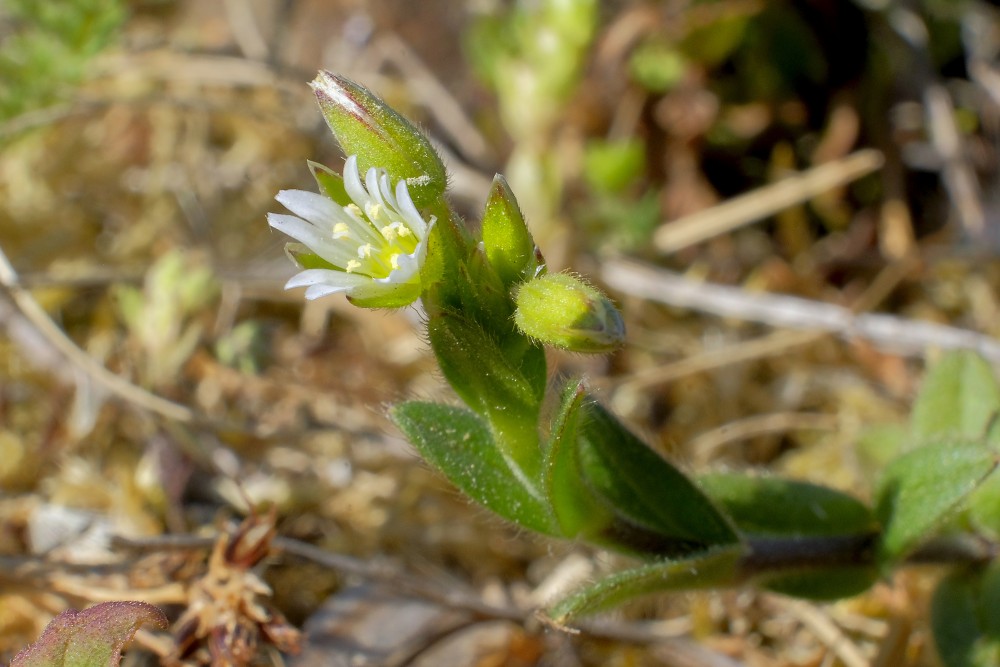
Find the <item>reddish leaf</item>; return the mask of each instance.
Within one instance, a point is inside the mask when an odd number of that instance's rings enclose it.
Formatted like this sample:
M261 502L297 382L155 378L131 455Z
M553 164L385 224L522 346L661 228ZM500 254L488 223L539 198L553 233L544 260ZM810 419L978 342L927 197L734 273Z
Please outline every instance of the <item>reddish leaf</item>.
M160 609L144 602L105 602L82 611L65 610L49 623L38 640L16 655L10 667L115 667L120 663L122 649L132 638L141 625L148 622L163 628L167 627L167 619Z

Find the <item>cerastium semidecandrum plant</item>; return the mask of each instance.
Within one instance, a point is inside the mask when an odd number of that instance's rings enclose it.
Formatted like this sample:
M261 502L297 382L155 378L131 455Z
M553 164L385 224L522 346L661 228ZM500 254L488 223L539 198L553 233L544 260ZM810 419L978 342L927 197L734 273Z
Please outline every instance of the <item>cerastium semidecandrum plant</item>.
M713 473L691 478L653 451L589 395L584 379L551 380L547 371L544 345L588 353L609 352L624 341L623 320L611 300L576 274L549 272L503 176L495 177L478 234L473 234L445 200L446 170L429 142L416 128L362 86L325 71L312 84L324 116L348 157L341 174L310 162L320 192L284 191L277 198L292 214L270 214L270 225L296 239L287 250L302 269L286 286L305 287L309 300L341 292L358 307L397 308L422 300L430 343L444 376L465 406L411 400L392 407L390 417L426 459L472 499L515 524L553 537L582 540L637 557L640 566L613 574L568 596L546 611L558 624L649 592L753 584L790 595L831 600L856 594L909 561L947 562L954 566L934 602L942 655L986 655L1000 645L997 623L982 615L983 606L1000 597L1000 578L992 564L992 539L1000 529L997 482L986 481L996 466L1000 429L991 427L1000 406L1000 391L989 367L972 353L953 353L933 372L916 406L908 439L892 443L893 456L873 494L874 504L823 486L753 474ZM957 618L969 631L952 633Z

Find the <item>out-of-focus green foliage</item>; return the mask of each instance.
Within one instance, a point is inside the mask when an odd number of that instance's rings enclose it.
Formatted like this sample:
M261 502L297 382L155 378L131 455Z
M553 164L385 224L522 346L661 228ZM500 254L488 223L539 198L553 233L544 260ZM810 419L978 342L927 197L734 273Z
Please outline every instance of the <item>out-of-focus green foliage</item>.
M145 383L150 386L160 385L176 377L178 369L190 357L200 340L203 330L202 324L194 317L218 294L218 285L210 269L180 251L174 251L163 256L154 263L148 272L142 289L125 285L119 286L116 293L120 314L131 334L134 343L146 362L142 366Z
M970 570L954 572L942 581L935 592L931 607L931 620L936 647L943 662L947 667L993 667L1000 661L1000 622L997 611L1000 600L1000 569L995 564L983 570Z
M66 97L68 92L85 77L90 59L114 41L125 18L126 8L123 0L57 0L53 2L42 2L35 0L6 0L0 7L0 21L8 21L12 33L5 37L0 47L0 120L10 118L31 109L50 104Z
M537 2L521 0L506 10L481 17L469 32L465 42L466 52L473 67L497 95L502 121L514 144L504 172L528 217L535 221L537 235L543 242L558 221L558 206L566 180L568 166L560 162L558 152L553 149L553 135L581 78L597 26L599 4L593 0L544 0Z

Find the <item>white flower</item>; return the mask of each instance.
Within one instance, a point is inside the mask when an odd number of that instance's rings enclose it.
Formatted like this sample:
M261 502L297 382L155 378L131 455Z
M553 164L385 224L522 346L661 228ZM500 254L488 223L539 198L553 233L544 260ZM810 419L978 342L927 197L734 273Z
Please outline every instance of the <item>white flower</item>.
M370 305L391 307L405 305L415 300L420 294L420 268L426 255L428 235L435 221L425 222L411 200L405 180L398 181L393 193L386 170L371 168L362 183L355 155L345 161L343 176L344 188L352 203L342 206L325 195L299 190L280 191L276 199L295 215L269 213L269 225L301 242L313 256L306 266L322 265L323 268L306 268L286 282L285 288L307 287L305 298L312 299L341 292Z

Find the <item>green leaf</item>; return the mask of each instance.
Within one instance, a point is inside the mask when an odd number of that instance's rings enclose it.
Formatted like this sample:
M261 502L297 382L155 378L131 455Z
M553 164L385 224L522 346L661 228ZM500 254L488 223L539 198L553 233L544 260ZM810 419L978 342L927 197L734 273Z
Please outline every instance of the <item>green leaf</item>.
M979 439L985 436L987 429L1000 413L1000 390L991 366L981 357L972 351L952 351L931 368L924 381L913 408L911 419L912 430L918 441L931 438L950 437L962 439Z
M945 667L995 667L1000 661L1000 623L997 611L1000 607L1000 567L995 563L986 570L961 570L954 572L941 581L933 597L931 607L931 625L938 654Z
M411 401L392 407L390 417L425 459L472 499L499 515L525 528L552 535L560 535L549 508L536 488L503 453L495 444L487 426L479 417L466 409L426 402Z
M608 609L635 598L653 593L722 587L734 583L742 550L738 547L729 547L714 550L681 560L660 561L610 575L572 594L559 602L548 611L549 615L556 623L563 624L576 617Z
M859 456L863 473L873 481L877 478L878 474L893 460L906 450L911 437L909 425L895 424L882 424L865 429L861 434L856 445L856 449Z
M571 538L580 535L586 537L598 534L601 528L608 525L611 519L609 508L597 500L582 479L577 460L577 444L581 419L585 418L583 414L586 397L583 381L576 381L568 384L563 391L559 409L552 423L551 431L545 452L544 469L546 493L564 535Z
M854 497L827 487L774 477L722 472L699 476L700 487L729 517L741 533L748 537L802 538L829 536L871 535L877 531L878 524L871 509ZM878 578L878 570L871 565L828 567L818 566L814 569L777 574L768 572L754 579L756 584L787 595L819 600L837 599L854 595L869 588Z
M676 557L704 551L712 546L736 544L740 540L729 522L691 480L632 434L598 403L587 404L587 418L580 427L579 463L583 478L596 494L607 502L614 512L629 524L651 531L661 537L655 552L662 556ZM624 549L632 549L628 543L622 543Z
M48 624L38 640L16 655L10 667L114 667L119 664L122 650L142 624L150 623L164 629L168 625L166 617L160 609L144 602L104 602L82 611L68 610L61 613Z
M921 447L897 459L887 467L876 491L876 514L885 527L878 557L882 565L889 565L900 560L931 535L945 517L972 493L997 465L995 454L981 443L956 443L944 442Z
M766 476L719 472L701 476L697 479L702 489L729 517L740 532L747 534L765 536L821 536L871 533L877 529L878 524L871 509L856 498L830 488L804 482Z
M879 573L876 567L859 565L857 566L829 567L817 568L813 570L766 576L755 581L756 584L772 591L793 597L819 601L833 601L857 595L869 589L879 579Z
M1000 475L990 475L971 495L968 502L969 508L969 518L972 524L979 533L995 541L1000 540Z
M487 258L505 285L509 287L533 275L537 266L536 257L536 248L513 193L502 175L496 174L482 219L482 237Z

